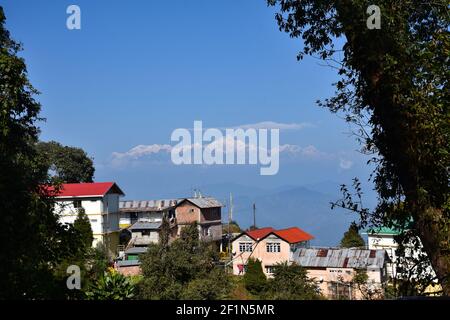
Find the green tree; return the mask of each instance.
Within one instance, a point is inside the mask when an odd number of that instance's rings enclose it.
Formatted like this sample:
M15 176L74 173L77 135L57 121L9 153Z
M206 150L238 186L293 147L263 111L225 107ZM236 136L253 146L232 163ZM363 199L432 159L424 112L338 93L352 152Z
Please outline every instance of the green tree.
M380 202L374 211L361 206L359 183L355 183L357 199L352 201L351 193L344 192L345 198L334 204L360 213L363 227L368 224L392 226L393 220L402 223L413 217L411 232L401 234L400 245L414 240L416 249L422 245L429 258L446 295L450 295L450 187L449 183L450 151L450 87L450 49L448 0L429 1L407 0L396 1L382 0L375 2L381 11L381 29L367 28L367 9L372 2L365 0L268 0L269 5L278 6L279 10L276 19L280 29L294 38L302 38L304 47L298 58L302 59L306 54L318 57L337 69L341 79L335 84L336 92L334 97L318 103L336 113L343 113L347 121L355 125L355 133L362 145L362 151L370 155L370 159L376 166L373 178ZM400 210L395 206L403 200L404 209Z
M55 267L72 252L77 250L77 234L71 226L62 225L53 211L54 201L52 196L40 186L50 182L42 164L38 158L34 147L36 143L39 130L35 123L39 120L40 105L34 98L38 92L29 82L25 62L18 54L22 46L13 40L5 27L5 14L0 5L0 167L2 171L0 175L0 223L2 227L0 234L1 249L0 254L0 274L0 299L40 299L65 297L65 284L55 277Z
M59 143L54 141L48 142L38 142L36 145L37 152L42 162L45 166L46 171L52 173L55 180L66 183L92 182L95 170L92 159L88 157L85 151L80 148L64 146Z
M381 286L377 287L369 283L369 277L367 273L366 269L357 269L355 274L352 280L352 285L356 287L361 294L363 299L370 300L378 299L382 299L384 294L384 290Z
M91 250L93 240L94 240L90 221L88 217L85 212L84 208L79 208L78 210L77 217L74 222L73 226L75 230L79 233L83 246L83 251L87 252L90 248Z
M356 223L352 222L348 230L344 234L343 238L341 239L340 246L344 248L364 247L365 243L363 239L359 233L359 229Z
M247 262L247 267L243 279L246 289L253 294L259 295L266 289L267 279L262 269L261 261L253 258L249 258Z
M85 292L87 300L128 300L134 298L135 294L135 287L131 281L126 277L119 273L115 271L107 271L109 272L104 272L103 276L89 286L89 289Z
M323 298L319 293L319 289L315 283L307 277L307 273L304 268L296 264L288 265L286 262L275 265L274 269L273 278L268 280L267 290L264 296L266 299L281 300L313 300Z
M142 299L166 299L171 300L184 298L189 299L218 299L226 295L230 289L229 280L222 270L216 268L215 264L218 260L218 255L212 246L199 240L198 226L193 224L183 228L179 239L174 240L170 245L166 242L167 237L161 237L159 244L151 244L146 253L140 256L143 277L138 286L138 296Z

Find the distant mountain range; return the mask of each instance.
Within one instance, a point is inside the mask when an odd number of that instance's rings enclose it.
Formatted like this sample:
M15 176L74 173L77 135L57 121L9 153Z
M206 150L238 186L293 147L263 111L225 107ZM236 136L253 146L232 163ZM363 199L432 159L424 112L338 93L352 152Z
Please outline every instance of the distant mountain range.
M358 219L357 215L338 209L331 210L330 202L340 199L339 183L326 181L320 183L301 186L285 186L273 189L266 189L241 185L233 183L212 184L198 187L203 196L212 196L223 202L227 206L223 209L222 218L225 223L228 217L228 203L230 191L233 195L233 220L237 221L242 228L247 228L253 224L253 217L252 204L256 203L256 223L258 227L270 226L276 228L284 228L292 226L296 226L311 234L315 237L311 244L318 246L337 246L351 222ZM191 196L194 190L186 190L169 195L169 197Z

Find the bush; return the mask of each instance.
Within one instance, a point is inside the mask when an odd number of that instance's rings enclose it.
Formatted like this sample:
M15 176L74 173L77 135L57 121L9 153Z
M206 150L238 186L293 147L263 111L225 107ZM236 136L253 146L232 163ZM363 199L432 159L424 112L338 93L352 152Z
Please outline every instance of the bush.
M90 285L85 297L89 300L125 300L130 299L134 297L134 286L128 278L117 272L113 270L109 270L103 274L105 275Z

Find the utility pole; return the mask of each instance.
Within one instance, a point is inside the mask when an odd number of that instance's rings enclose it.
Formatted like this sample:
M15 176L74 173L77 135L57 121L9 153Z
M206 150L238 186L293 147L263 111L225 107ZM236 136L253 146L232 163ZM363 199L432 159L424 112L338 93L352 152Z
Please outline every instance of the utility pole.
M256 205L254 202L253 207L253 224L255 230L256 228Z
M231 245L231 237L230 226L232 219L233 205L232 198L232 194L230 193L228 217L228 232L227 236L228 242L228 251L230 260L230 264L231 264L233 257L232 258Z

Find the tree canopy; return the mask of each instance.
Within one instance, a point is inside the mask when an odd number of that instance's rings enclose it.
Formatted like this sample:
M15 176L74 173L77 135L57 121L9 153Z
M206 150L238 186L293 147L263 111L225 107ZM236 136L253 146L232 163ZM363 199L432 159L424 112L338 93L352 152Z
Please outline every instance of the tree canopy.
M0 299L34 299L61 298L65 293L65 282L61 283L54 275L55 268L66 257L77 250L78 241L77 234L73 227L61 224L53 210L53 198L44 192L40 186L50 182L41 162L39 161L34 147L37 142L39 130L35 122L39 121L40 104L34 99L38 91L29 83L25 62L18 54L22 48L20 44L13 40L5 26L5 13L0 5L0 167L2 171L0 175L0 223L2 227L0 234L1 249L0 254L0 274Z
M155 300L160 299L196 299L200 300L209 299L221 299L227 296L231 289L230 285L229 276L222 270L218 269L215 264L218 260L217 252L210 245L199 240L198 226L194 223L183 228L179 239L174 240L170 245L166 242L167 237L160 237L161 241L157 244L151 244L148 249L147 253L140 256L143 278L138 286L139 298L144 299L151 299Z
M344 248L362 247L366 246L364 240L359 233L359 229L356 223L354 221L350 226L348 230L344 234L343 238L341 239L340 246Z
M55 180L66 183L93 182L93 180L95 169L92 160L83 149L74 147L64 146L59 143L54 141L48 142L38 142L36 146L37 152L43 165L45 165L44 169L52 174Z
M427 1L409 0L394 1L381 0L376 3L381 12L381 29L369 29L367 9L373 2L365 0L268 0L269 5L277 6L276 20L281 31L287 32L292 38L302 38L304 47L298 58L311 55L323 60L336 69L341 78L335 85L336 92L334 97L319 101L319 105L328 108L331 112L344 114L346 119L355 126L355 134L362 145L362 151L370 155L370 161L376 165L373 177L379 200L375 211L362 207L360 185L355 183L356 200L347 191L343 200L335 204L360 213L362 226L369 224L392 227L393 221L401 223L413 217L411 232L400 235L399 244L415 240L417 250L423 245L446 295L450 294L450 187L449 183L450 151L450 114L449 109L450 49L448 0ZM399 202L405 203L400 210Z

